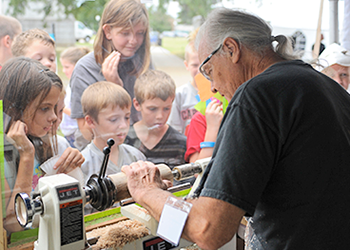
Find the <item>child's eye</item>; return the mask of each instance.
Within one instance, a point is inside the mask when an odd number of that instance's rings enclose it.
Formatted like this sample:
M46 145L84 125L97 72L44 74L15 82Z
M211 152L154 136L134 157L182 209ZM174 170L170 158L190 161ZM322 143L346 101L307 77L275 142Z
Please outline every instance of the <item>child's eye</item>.
M130 118L131 117L127 116L126 115L125 120L129 120Z
M129 31L125 31L121 33L123 34L121 35L127 36L131 33Z
M49 107L42 107L41 109L40 107L41 111L45 112L49 110Z
M171 109L169 108L164 108L164 111L169 111Z
M138 32L137 35L140 36L144 36L144 32Z

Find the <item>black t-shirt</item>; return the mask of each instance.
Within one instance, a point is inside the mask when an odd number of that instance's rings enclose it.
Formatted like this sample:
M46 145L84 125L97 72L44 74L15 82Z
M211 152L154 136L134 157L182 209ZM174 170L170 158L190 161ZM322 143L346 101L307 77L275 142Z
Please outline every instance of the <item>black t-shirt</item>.
M323 74L313 70L311 66L301 61L285 61L273 65L263 72L240 86L232 99L222 122L212 160L207 169L211 169L201 195L226 201L246 211L252 218L251 228L254 232L250 246L257 249L344 249L350 246L348 223L350 219L350 183L350 96L340 85Z

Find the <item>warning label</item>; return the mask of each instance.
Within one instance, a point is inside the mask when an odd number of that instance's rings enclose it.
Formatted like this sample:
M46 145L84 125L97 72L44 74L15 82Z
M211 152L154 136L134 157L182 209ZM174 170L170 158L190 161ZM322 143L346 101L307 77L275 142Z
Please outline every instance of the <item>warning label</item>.
M83 200L82 199L73 201L61 204L60 205L61 237L61 246L82 240L83 240L83 229L84 225L83 220L84 220L83 215Z

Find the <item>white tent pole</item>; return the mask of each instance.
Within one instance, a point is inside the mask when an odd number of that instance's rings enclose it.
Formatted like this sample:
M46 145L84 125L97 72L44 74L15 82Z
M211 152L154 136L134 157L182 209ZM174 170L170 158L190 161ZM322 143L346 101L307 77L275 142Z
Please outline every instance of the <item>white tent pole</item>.
M344 0L344 16L342 34L342 40L341 45L348 50L350 50L350 0Z
M330 44L335 43L339 43L339 31L338 26L339 28L338 13L338 0L329 0L329 4L330 8L329 9L330 13L329 14L330 18L329 29L329 42Z
M322 22L323 4L324 0L320 0L320 5L318 21L316 33L316 37L313 52L312 50L312 55L314 59L318 58L319 53L320 49L321 37L321 26Z

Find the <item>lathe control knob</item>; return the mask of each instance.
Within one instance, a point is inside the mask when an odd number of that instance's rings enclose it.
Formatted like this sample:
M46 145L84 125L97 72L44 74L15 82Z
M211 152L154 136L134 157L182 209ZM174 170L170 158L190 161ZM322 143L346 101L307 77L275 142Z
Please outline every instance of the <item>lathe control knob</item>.
M39 197L33 200L25 193L18 193L15 198L15 208L16 216L17 220L22 227L28 228L32 226L33 218L36 213L40 213L41 214L43 210L43 206L41 201Z

